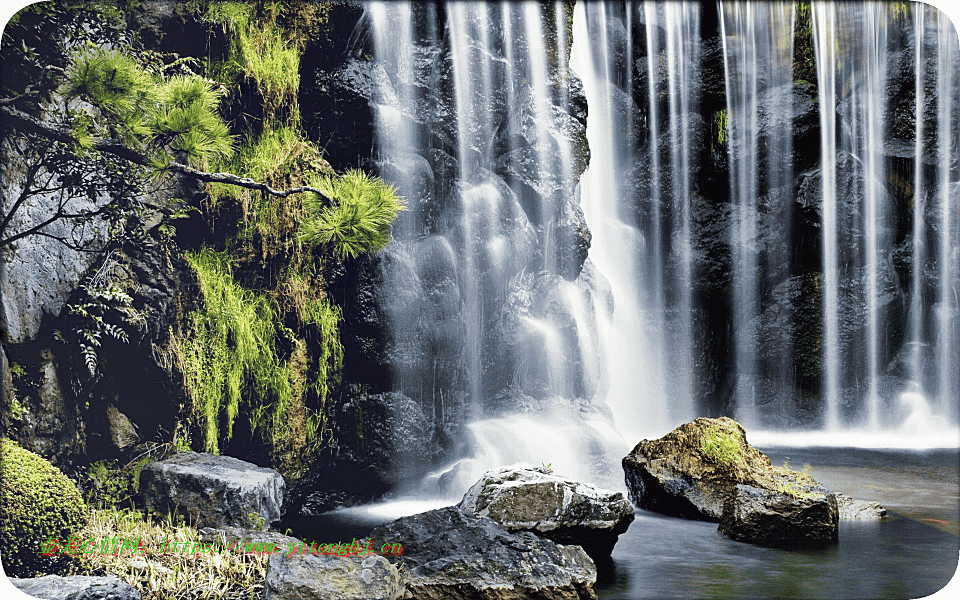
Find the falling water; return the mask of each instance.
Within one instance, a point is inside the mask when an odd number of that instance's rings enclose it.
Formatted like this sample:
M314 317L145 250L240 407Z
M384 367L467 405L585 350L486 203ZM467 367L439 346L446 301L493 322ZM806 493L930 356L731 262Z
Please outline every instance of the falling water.
M937 184L940 215L939 232L939 295L935 310L937 317L937 333L935 339L938 348L938 411L952 423L957 419L957 401L960 397L960 360L958 356L958 342L960 338L960 247L960 230L958 208L960 204L960 167L956 158L960 141L957 133L960 129L960 100L958 90L960 83L957 67L960 56L957 31L945 14L940 11L937 15L937 85L938 97L937 112L939 123L937 134Z
M734 2L720 2L727 102L731 198L736 210L735 227L731 230L734 274L734 317L737 377L735 404L737 418L747 426L758 426L757 403L757 332L763 283L759 278L761 249L759 238L761 214L779 230L782 243L765 249L766 263L764 272L783 279L782 267L789 261L789 212L793 175L790 167L792 132L792 105L794 4L790 2ZM778 373L770 374L784 394L792 366L779 362ZM766 119L765 135L761 140L760 115ZM791 356L790 348L784 348L783 356Z
M725 82L709 101L721 105L730 167L729 198L698 181L708 124L701 113L705 48L699 28L714 7L694 2L581 2L572 11L564 2L384 2L369 5L376 61L377 163L383 176L397 185L411 209L400 218L383 259L384 299L390 322L393 389L415 400L437 429L454 433L458 447L430 480L470 484L483 469L513 461L550 462L591 478L591 460L719 407L755 427L822 421L825 431L875 430L948 419L960 389L957 360L958 326L957 140L956 32L941 16L917 6L910 20L884 3L813 2L812 17L819 95L820 169L802 175L793 171L794 103L799 92L793 79L794 3L730 1L718 4ZM761 340L773 297L797 280L793 216L801 177L817 179L821 262L802 283L822 312L811 342L782 320ZM915 41L909 61L927 66L914 83L920 113L910 143L892 138L888 86L889 55L911 27ZM800 398L797 354L821 350L818 390L822 413L769 417L769 397ZM893 183L912 192L912 216L894 223ZM732 358L708 356L706 339L727 340ZM705 267L733 274L727 289L697 270ZM703 227L726 223L715 246ZM583 114L583 95L590 111L583 145ZM912 271L902 282L897 271L905 259ZM728 259L703 254L729 246Z

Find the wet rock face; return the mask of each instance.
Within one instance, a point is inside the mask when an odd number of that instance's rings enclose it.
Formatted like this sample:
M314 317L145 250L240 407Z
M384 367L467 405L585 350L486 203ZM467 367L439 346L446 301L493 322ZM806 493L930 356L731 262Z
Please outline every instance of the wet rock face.
M279 520L282 515L285 485L282 476L276 471L231 457L185 452L145 466L140 475L140 489L150 510L166 513L175 510L190 517L195 523L208 526L263 526ZM255 515L254 520L262 520L261 524L251 523L251 512Z
M621 493L597 488L592 485L548 473L531 466L520 465L489 471L466 493L459 506L466 514L492 519L510 532L527 531L560 544L580 545L596 561L610 556L620 534L625 532L634 518L634 508Z
M403 589L402 580L395 566L381 556L338 556L318 554L294 554L290 556L280 553L270 557L267 568L264 585L264 599L269 600L292 600L306 598L321 600L395 600L401 596Z
M420 600L528 600L589 600L597 598L594 586L596 579L596 567L581 547L560 545L527 532L512 534L491 520L467 515L457 507L448 507L403 518L374 529L370 535L374 540L402 540L404 550L402 556L386 555L393 562L402 559L406 570L404 577L406 593Z
M737 485L727 499L720 522L719 531L735 540L766 546L812 547L828 545L837 541L839 520L836 494L818 485L805 486L799 494L780 493L747 485Z

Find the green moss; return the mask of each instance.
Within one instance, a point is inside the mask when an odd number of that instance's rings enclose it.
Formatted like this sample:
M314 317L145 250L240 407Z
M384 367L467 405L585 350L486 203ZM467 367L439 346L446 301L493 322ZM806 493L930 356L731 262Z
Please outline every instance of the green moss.
M700 450L704 456L719 466L734 472L745 460L744 450L741 444L740 437L737 432L714 422L704 429Z
M291 115L298 121L297 96L299 85L299 53L296 47L286 41L276 22L277 12L272 10L256 11L253 3L239 2L218 2L210 5L206 15L208 20L221 24L231 40L230 58L221 66L220 78L227 80L245 78L253 81L264 100L266 120L271 120L281 107L289 107Z
M204 449L212 453L219 452L220 424L222 418L226 428L224 439L231 439L233 425L239 411L241 399L246 395L253 400L251 411L254 430L266 418L276 421L290 397L290 380L288 368L277 358L275 348L276 329L274 303L265 296L240 287L233 281L229 255L204 248L199 252L186 254L200 281L204 307L190 314L187 332L178 338L178 353L195 413L203 423Z
M4 569L9 576L32 576L41 559L41 543L51 537L63 541L86 524L88 510L75 484L42 457L21 448L6 438L0 440L0 545Z

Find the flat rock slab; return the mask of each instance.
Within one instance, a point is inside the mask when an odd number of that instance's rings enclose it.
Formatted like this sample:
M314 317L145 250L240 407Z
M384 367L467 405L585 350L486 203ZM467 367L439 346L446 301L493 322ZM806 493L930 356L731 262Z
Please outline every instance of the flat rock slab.
M326 600L397 600L403 592L403 582L395 566L381 556L371 554L366 556L341 556L317 554L274 554L269 560L264 583L265 600L296 600L303 599Z
M819 486L807 486L797 494L787 494L740 484L736 486L726 504L719 526L719 531L735 540L766 546L781 547L817 547L829 545L837 541L839 516L835 494Z
M886 509L878 502L859 500L838 493L836 495L839 512L839 518L842 520L879 520L884 518L887 513Z
M279 520L282 515L285 486L282 476L276 471L231 457L185 452L145 466L140 475L140 488L149 509L163 513L178 512L197 526L256 528ZM251 513L260 518L250 518Z
M633 505L619 492L601 489L527 465L517 465L488 471L465 495L459 506L465 514L492 519L509 532L528 531L559 544L580 545L594 561L609 557L619 537L635 518Z
M63 577L55 575L48 575L40 578L10 578L10 582L19 590L27 595L46 600L141 600L141 594L136 588L114 576L103 577L91 576L75 576Z
M468 515L455 506L405 517L376 528L369 535L375 540L394 540L402 542L404 550L401 556L383 555L392 562L403 561L406 597L422 600L595 600L596 566L580 546L559 545L528 532L510 533L491 520Z

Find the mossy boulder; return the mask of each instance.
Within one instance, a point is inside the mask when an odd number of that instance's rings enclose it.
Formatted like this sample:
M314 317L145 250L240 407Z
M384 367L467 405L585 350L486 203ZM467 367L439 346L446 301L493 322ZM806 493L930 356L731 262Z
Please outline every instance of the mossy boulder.
M674 516L718 522L722 514L725 500L736 484L740 483L767 488L766 473L771 465L769 459L746 441L746 433L742 426L733 419L723 417L715 419L700 418L679 427L657 440L643 440L622 461L630 499L638 507Z
M721 532L736 540L771 546L829 544L837 541L838 513L836 494L825 488L805 473L771 465L767 457L747 442L743 427L729 417L714 419L700 418L679 427L658 440L643 440L622 460L630 498L638 507L680 517L719 522Z
M0 543L4 571L11 576L31 576L45 564L40 545L49 538L65 541L86 523L88 512L87 507L76 485L48 461L36 454L21 448L10 440L0 438Z

